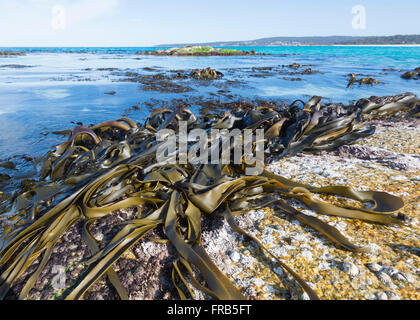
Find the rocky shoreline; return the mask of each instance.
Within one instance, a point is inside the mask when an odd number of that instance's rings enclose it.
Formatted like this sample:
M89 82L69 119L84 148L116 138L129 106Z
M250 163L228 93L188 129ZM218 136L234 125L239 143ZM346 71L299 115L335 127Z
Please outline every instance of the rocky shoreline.
M272 207L253 211L235 218L238 224L265 244L269 250L278 256L303 277L321 299L336 300L375 300L420 299L418 274L420 267L418 240L420 236L418 227L420 170L420 120L413 118L401 119L397 118L390 120L375 120L376 133L352 146L342 146L338 150L316 154L303 154L279 160L271 159L269 171L316 186L338 184L355 186L358 190L382 190L402 197L406 205L401 211L412 220L407 226L381 226L355 220L316 214L304 207L300 208L305 214L315 216L335 227L354 243L368 248L368 253L354 253L341 250L325 237ZM203 226L202 242L214 262L249 299L308 299L307 295L275 262L242 236L236 234L222 218L210 217ZM123 255L114 267L129 294L129 299L179 299L171 281L171 265L177 255L171 244L149 241L154 238L161 238L163 231L157 228L148 238L141 241ZM78 223L66 232L54 249L51 257L28 299L59 299L63 291L53 289L54 265L66 265L66 286L72 285L85 268L83 261L89 257L90 253L80 236L82 225ZM124 209L98 220L92 227L92 232L97 239L109 239L118 231L117 224L134 218L135 209ZM117 299L116 292L103 277L85 294L85 299ZM14 285L7 299L15 299L26 279L38 267L35 262ZM195 292L197 299L208 299L202 292Z

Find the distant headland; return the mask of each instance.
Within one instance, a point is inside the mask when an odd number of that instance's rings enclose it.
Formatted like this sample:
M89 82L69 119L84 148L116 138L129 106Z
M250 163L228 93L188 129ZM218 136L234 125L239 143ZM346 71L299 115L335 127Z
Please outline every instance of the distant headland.
M345 36L319 36L297 37L279 37L263 38L255 40L243 41L226 41L203 43L183 43L161 44L156 47L174 47L197 46L226 47L248 47L253 46L257 47L268 46L309 46L338 45L420 45L420 35L394 35L392 36L369 36L365 37Z

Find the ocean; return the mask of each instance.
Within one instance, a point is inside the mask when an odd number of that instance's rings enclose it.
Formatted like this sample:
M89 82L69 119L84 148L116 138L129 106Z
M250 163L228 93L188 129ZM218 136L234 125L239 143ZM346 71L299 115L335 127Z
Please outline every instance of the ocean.
M50 132L74 128L77 122L87 125L116 119L124 114L136 121L144 121L152 107L164 107L172 104L174 100L189 99L194 110L200 108L200 101L214 99L222 101L251 100L260 99L286 102L298 99L306 100L315 95L323 96L325 102L340 102L347 103L364 97L392 95L409 92L420 95L420 81L401 79L401 73L420 67L420 47L247 47L234 49L253 50L271 55L211 57L176 57L146 56L137 53L163 48L0 48L0 51L24 51L26 56L0 57L0 159L4 160L17 155L40 156L52 146L63 141L63 137ZM224 73L223 79L210 82L205 82L188 79L173 80L181 86L189 88L188 92L169 92L147 88L140 83L126 82L127 72L150 76L154 74L175 74L179 71L188 72L194 69L210 67ZM347 87L348 73L354 73L364 77L373 77L382 83L375 85ZM317 72L313 74L295 74L309 68ZM298 69L286 67L294 63L304 65ZM116 94L105 94L112 91Z

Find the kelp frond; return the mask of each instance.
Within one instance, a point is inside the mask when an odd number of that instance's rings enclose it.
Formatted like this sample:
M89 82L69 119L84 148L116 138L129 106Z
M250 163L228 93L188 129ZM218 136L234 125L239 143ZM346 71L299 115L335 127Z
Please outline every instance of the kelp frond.
M364 253L364 249L353 244L335 228L313 216L309 216L286 203L286 199L296 199L317 213L357 219L380 224L404 224L403 216L395 214L403 207L402 199L386 193L374 191L359 191L347 186L329 186L318 188L282 177L265 170L257 176L245 176L246 164L157 164L156 153L161 143L156 140L157 130L172 129L178 135L178 121L188 122L188 132L195 129L265 129L265 152L283 157L299 153L333 149L340 145L353 143L374 133L375 129L364 120L367 116L418 113L419 100L411 94L395 97L361 99L356 105L346 106L339 104L321 105L321 97L314 97L300 109L294 104L281 110L268 107L238 108L222 115L215 113L197 117L187 108L180 108L176 111L156 110L142 126L127 118L102 123L92 127L78 127L72 131L68 141L54 148L38 160L39 178L30 190L23 190L11 198L2 215L15 217L1 237L0 264L3 270L0 276L0 298L4 298L14 283L36 259L40 261L36 270L28 279L19 295L20 300L26 298L52 254L52 250L63 234L78 221L83 221L82 237L91 252L91 258L87 261L88 269L68 293L65 299L82 299L84 294L102 275L106 275L122 299L128 299L128 295L112 266L125 252L156 228L163 227L167 239L175 248L178 256L173 264L172 279L181 299L194 298L190 285L216 299L244 299L245 297L216 266L207 254L201 242L201 223L209 215L219 215L224 217L233 230L251 239L299 283L313 300L319 297L304 281L304 277L297 274L258 240L237 225L233 216L246 213L251 209L271 205L321 233L344 250ZM104 240L105 246L100 246L89 230L95 221L117 210L132 207L140 208L147 205L154 209L125 223L120 231L110 240ZM315 199L313 194L329 194L360 201L361 207L337 206Z

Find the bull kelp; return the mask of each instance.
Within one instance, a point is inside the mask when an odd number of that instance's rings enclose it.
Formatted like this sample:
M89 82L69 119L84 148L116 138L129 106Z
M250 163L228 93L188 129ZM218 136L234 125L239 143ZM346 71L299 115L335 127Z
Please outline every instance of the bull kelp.
M207 254L201 242L202 221L212 215L223 216L233 230L252 240L298 282L311 299L318 299L316 292L305 283L304 275L299 275L265 247L258 239L239 227L234 217L258 208L272 206L319 232L344 250L365 253L365 249L353 244L335 228L315 217L304 214L286 201L292 198L318 213L362 220L368 222L387 225L401 225L407 222L407 217L398 213L404 204L400 198L384 192L372 191L360 191L348 186L315 187L274 174L262 168L258 175L249 176L245 174L247 168L255 166L244 160L239 162L204 164L158 162L156 154L163 143L156 138L163 129L170 129L179 137L179 122L186 121L188 133L198 129L210 130L215 129L264 130L262 141L252 140L253 150L263 141L265 153L285 157L302 152L317 152L356 142L373 134L376 129L368 123L371 118L395 116L418 116L420 99L409 93L398 96L362 99L353 105L323 104L320 97L314 97L307 102L297 100L287 107L244 105L223 113L210 112L196 116L186 105L175 110L156 109L142 125L124 117L89 127L80 126L68 131L69 138L35 161L38 171L36 180L22 181L22 188L13 195L0 194L0 217L4 217L0 256L1 275L0 297L4 298L15 282L32 264L38 261L37 268L26 281L19 295L19 299L25 299L35 284L62 235L73 225L79 222L83 222L82 237L91 252L85 272L63 296L67 299L82 299L87 290L105 274L122 300L129 296L112 265L130 248L157 228L164 228L164 240L172 244L178 255L172 266L172 281L181 299L194 298L193 287L216 299L244 299L245 297L217 267ZM130 207L137 207L137 215L131 220L123 223L119 232L111 239L99 240L92 235L91 226L98 220L115 211ZM360 202L358 206L347 204L333 205L314 196L318 194L327 194ZM187 141L188 151L194 150L194 141ZM1 181L8 181L9 177L4 176ZM177 158L177 150L171 156ZM221 139L218 135L210 139ZM232 143L230 153L234 152Z

